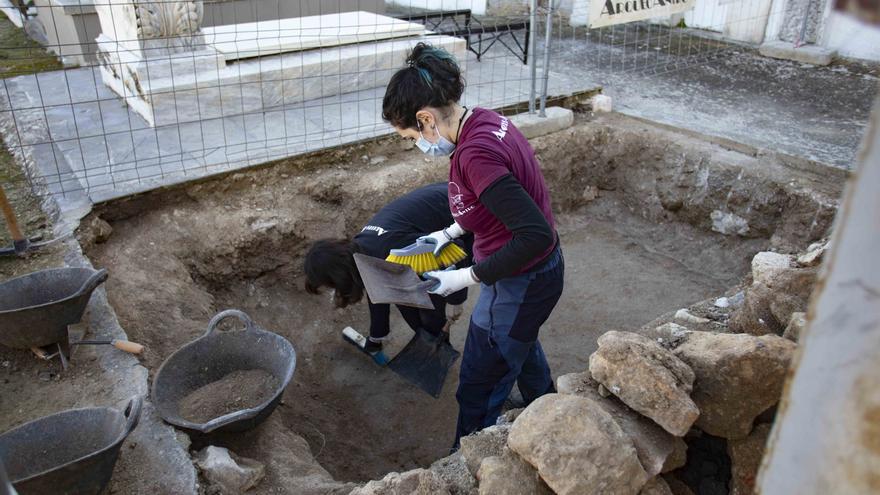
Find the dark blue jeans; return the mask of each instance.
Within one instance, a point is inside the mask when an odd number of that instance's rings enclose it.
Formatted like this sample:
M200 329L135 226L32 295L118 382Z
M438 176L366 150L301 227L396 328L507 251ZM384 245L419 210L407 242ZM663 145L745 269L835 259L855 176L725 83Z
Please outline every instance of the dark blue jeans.
M516 382L526 404L547 393L555 391L550 369L538 338L539 329L549 316L560 298L563 288L564 260L561 251L558 247L548 261L534 271L500 280L492 285L482 285L480 295L471 318L461 364L459 384L456 396L459 404L459 414L454 448L458 448L461 437L495 424L505 401Z

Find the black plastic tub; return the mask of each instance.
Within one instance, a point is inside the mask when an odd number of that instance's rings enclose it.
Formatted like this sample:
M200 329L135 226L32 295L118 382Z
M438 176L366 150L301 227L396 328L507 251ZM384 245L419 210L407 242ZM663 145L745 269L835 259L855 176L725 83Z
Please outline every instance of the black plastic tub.
M212 433L245 431L256 426L268 417L280 401L284 390L292 378L296 363L296 355L292 344L283 337L256 325L246 313L231 308L215 315L209 323L205 335L184 346L168 357L158 370L153 381L151 398L161 417L167 422L192 434L201 435ZM235 371L253 369L264 370L274 376L278 384L270 399L252 408L235 411L213 419L205 423L194 423L181 417L179 413L179 401L201 387L218 380ZM238 318L246 327L240 330L222 331L216 329L217 325L228 317Z
M58 268L35 272L0 283L0 344L12 348L25 349L59 343L68 343L67 326L80 321L93 291L108 278L107 270L95 270L87 268Z
M129 402L124 412L113 408L102 407L69 410L32 421L0 435L0 458L15 489L22 495L75 495L99 494L110 481L123 441L137 425L141 413L142 397L134 397Z

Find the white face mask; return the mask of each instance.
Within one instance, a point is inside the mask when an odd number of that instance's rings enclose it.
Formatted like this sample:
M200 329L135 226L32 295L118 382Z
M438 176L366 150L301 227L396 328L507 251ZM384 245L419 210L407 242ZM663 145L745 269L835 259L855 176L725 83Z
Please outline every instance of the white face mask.
M437 133L439 137L438 141L436 143L432 143L423 136L420 123L416 122L419 129L419 138L415 144L422 152L430 156L438 157L451 155L455 148L455 144L449 141ZM432 128L436 131L436 126Z

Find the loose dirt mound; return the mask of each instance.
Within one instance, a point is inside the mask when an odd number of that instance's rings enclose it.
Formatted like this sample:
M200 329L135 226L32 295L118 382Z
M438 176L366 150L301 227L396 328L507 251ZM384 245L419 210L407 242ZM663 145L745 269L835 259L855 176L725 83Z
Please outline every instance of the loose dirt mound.
M179 412L182 418L195 423L204 423L218 417L237 411L254 407L270 399L278 387L278 382L273 375L263 370L237 370L226 375L222 378L201 387L182 399L179 404Z

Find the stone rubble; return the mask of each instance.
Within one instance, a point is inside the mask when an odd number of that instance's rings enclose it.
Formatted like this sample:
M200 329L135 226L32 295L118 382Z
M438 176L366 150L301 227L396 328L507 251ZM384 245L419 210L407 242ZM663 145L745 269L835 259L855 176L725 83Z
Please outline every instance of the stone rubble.
M598 349L590 356L588 370L558 376L555 393L543 396L524 409L509 410L495 425L462 439L460 451L433 464L430 475L421 470L392 474L352 491L352 495L412 493L488 494L692 495L696 492L727 493L728 483L731 495L751 494L798 337L806 322L806 305L816 279L816 270L828 242L812 245L806 254L798 256L768 252L753 257L751 286L667 314L640 330L651 338L632 332L608 331L598 339Z
M374 480L351 491L349 495L451 495L444 481L435 472L425 469L416 469L402 473L393 472L388 474L380 480Z
M806 313L802 312L794 312L783 334L783 337L794 342L798 342L801 334L806 325Z
M598 338L599 349L589 358L589 369L593 377L631 408L653 420L667 431L677 436L683 436L701 413L690 396L694 380L694 373L687 364L652 340L635 333L611 331Z
M747 289L743 306L733 313L730 320L730 327L734 332L761 335L771 333L782 334L793 313L805 311L815 283L818 268L814 265L805 267L799 266L794 256L770 252L757 253L752 262L752 285Z
M263 464L255 460L238 456L226 448L214 446L209 446L198 452L195 458L195 463L211 487L221 494L226 495L233 495L242 493L258 485L265 475L265 469Z
M479 468L478 474L480 495L493 495L497 494L516 495L550 495L554 493L541 478L535 468L507 448L503 448L501 455L488 457L483 460Z
M807 248L807 252L797 257L797 264L804 267L811 267L818 266L821 262L826 251L830 248L830 243L827 241L812 244Z
M451 495L477 495L478 491L477 486L477 481L473 474L469 471L464 457L458 452L434 462L429 468L441 478L446 485Z
M640 495L673 495L673 494L669 486L662 477L655 477L648 481L639 494Z
M486 428L478 432L461 439L460 453L464 457L468 470L475 475L480 468L482 462L486 457L499 456L502 452L506 445L508 436L512 425L508 424L506 425L497 425Z
M731 480L730 495L753 495L758 472L772 425L765 423L757 425L749 435L745 438L728 442L728 454L731 460Z
M711 320L691 314L687 309L682 308L677 311L674 316L675 319L684 324L690 323L693 324L698 324L709 323Z

